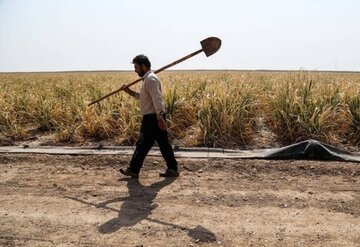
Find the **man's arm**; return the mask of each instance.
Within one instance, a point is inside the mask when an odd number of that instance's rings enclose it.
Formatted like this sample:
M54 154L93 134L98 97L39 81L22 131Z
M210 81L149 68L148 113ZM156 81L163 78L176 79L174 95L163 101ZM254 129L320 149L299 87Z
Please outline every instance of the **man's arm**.
M123 91L136 99L139 100L140 94L138 92L134 91L127 87L125 86L127 85L123 85L122 88Z

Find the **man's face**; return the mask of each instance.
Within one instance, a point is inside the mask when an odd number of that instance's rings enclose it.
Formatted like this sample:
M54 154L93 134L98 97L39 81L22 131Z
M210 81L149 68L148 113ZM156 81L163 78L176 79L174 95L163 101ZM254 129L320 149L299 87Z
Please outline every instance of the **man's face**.
M135 63L134 66L135 72L140 76L138 77L142 77L146 74L147 70L145 66L146 65L139 65Z

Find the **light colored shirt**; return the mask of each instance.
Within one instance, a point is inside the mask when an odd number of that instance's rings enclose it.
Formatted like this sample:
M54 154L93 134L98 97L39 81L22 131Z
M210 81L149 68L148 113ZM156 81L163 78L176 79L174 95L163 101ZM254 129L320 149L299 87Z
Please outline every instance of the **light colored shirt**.
M159 79L156 75L155 73L150 70L143 76L143 81L140 89L140 93L139 98L140 108L142 115L151 114L157 114L162 111L163 113L165 110L163 102L163 101L161 84Z

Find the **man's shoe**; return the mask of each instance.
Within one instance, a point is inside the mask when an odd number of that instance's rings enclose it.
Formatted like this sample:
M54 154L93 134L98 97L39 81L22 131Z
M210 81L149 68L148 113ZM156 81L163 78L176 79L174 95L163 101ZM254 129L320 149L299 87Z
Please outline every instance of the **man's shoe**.
M178 170L168 169L163 173L158 174L161 176L159 177L178 177L179 175L179 174Z
M131 171L130 168L128 168L125 170L121 168L119 171L121 171L119 172L126 176L134 178L139 178L139 174L137 174Z

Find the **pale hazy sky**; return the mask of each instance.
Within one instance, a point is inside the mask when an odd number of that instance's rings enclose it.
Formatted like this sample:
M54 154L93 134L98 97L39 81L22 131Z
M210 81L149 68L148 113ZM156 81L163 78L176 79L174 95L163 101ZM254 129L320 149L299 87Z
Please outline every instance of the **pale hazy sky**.
M199 41L209 36L216 36L222 39L223 45L217 53L210 57L201 54L174 67L171 69L274 69L345 70L360 71L360 0L354 0L131 0L0 0L0 72L21 71L104 70L133 70L131 60L136 55L142 53L149 56L155 70L201 48Z

